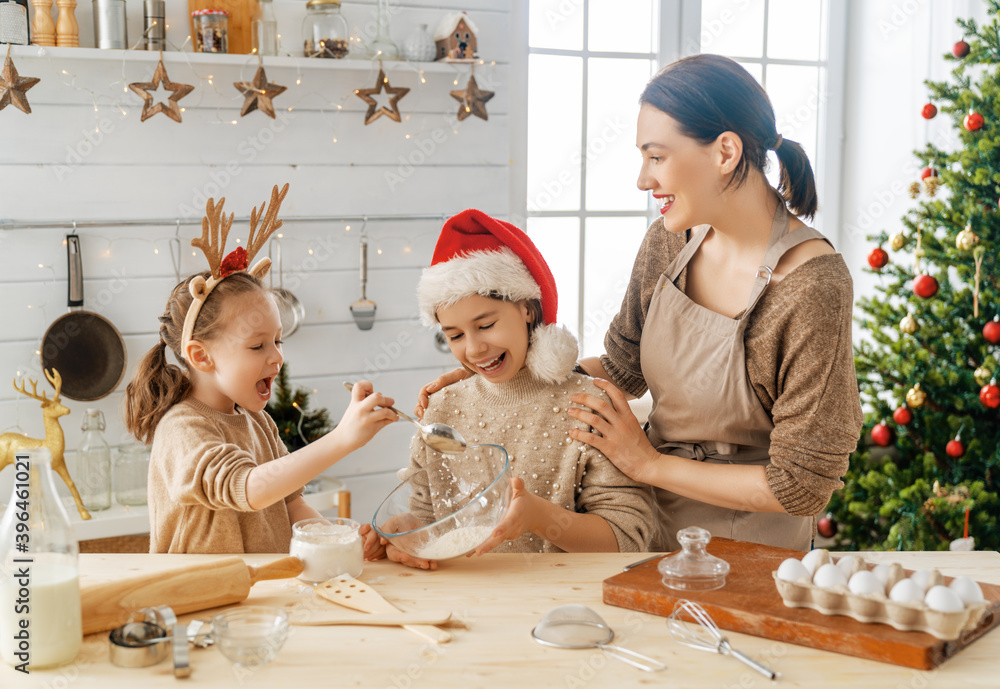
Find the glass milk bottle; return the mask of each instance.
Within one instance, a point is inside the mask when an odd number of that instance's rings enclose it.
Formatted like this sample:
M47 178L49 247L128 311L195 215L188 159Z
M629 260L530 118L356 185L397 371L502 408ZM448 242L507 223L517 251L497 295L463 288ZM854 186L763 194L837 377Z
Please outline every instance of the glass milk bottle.
M90 511L101 511L111 507L111 450L102 433L106 426L102 412L97 409L87 409L81 428L84 432L77 455L77 468L78 476L76 482L85 508Z
M12 494L0 524L0 657L9 664L25 672L67 664L75 659L82 643L82 626L78 560L78 545L66 511L57 494L51 466L51 455L45 447L16 453Z

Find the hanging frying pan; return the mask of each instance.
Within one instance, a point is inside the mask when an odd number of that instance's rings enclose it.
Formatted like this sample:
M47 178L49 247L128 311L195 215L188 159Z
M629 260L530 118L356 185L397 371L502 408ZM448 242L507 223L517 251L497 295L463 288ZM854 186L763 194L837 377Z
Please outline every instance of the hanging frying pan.
M43 369L55 368L62 375L61 395L67 398L80 401L89 401L103 398L113 391L122 380L126 368L127 358L125 344L119 331L104 316L83 310L83 280L79 236L71 233L66 239L68 263L68 304L70 311L53 322L44 335L41 346L41 357Z

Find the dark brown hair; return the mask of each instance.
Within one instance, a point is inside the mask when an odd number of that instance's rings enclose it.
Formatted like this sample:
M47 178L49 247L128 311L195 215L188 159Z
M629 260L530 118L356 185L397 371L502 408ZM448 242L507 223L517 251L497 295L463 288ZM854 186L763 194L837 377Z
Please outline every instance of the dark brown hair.
M779 192L793 213L810 218L815 215L818 203L813 171L803 148L796 142L781 138L776 130L774 111L766 92L746 70L733 60L714 54L700 54L678 60L661 69L648 83L640 97L640 104L653 106L678 122L682 133L704 145L714 142L722 132L731 131L739 136L743 144L743 154L729 182L738 188L744 183L751 167L763 173L767 164L767 151L775 148L780 167Z
M165 311L160 317L159 340L140 361L135 375L127 387L125 399L126 427L137 439L147 444L152 441L156 426L171 407L185 398L191 387L186 360L181 353L181 339L185 318L193 299L189 290L189 283L196 275L192 275L176 286L168 299ZM229 297L256 291L264 292L263 282L247 273L239 272L226 277L211 292L199 312L191 338L207 342L218 336L224 327L223 307ZM166 356L168 346L181 366L169 363ZM205 272L199 275L207 280L212 274Z

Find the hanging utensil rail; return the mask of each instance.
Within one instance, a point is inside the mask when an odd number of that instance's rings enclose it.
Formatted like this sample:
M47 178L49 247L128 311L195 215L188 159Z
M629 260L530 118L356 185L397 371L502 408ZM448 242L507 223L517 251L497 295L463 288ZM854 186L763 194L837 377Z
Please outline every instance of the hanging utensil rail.
M0 219L0 230L53 229L66 229L94 227L164 226L201 225L202 217L148 219L100 219L78 220L40 220L36 221ZM285 223L300 222L304 223L321 222L372 222L446 220L451 215L446 213L433 214L367 215L310 216L282 216ZM235 218L234 223L250 223L250 217Z

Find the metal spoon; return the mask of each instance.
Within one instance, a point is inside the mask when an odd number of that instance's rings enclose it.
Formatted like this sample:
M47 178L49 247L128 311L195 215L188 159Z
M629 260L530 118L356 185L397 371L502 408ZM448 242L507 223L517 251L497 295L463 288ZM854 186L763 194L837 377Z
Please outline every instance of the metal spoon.
M433 449L443 453L452 454L466 451L467 444L461 434L454 428L442 423L435 423L423 425L392 406L385 406L390 410L413 424L419 429L421 437L425 443ZM346 381L342 383L349 392L353 392L353 385Z

